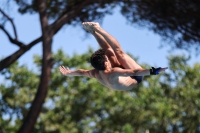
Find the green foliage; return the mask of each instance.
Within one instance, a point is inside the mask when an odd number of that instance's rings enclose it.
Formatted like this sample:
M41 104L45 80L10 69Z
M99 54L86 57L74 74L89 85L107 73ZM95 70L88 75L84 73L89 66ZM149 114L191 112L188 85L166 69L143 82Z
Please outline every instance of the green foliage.
M199 8L200 4L198 0L127 0L123 2L121 2L121 11L122 13L131 24L137 24L142 27L146 27L152 30L162 36L164 41L169 41L168 45L172 45L172 48L180 48L188 50L191 48L197 50L197 54L199 53L200 37L200 16L200 12Z
M93 51L90 47L87 53L80 55L75 53L73 56L65 55L62 50L58 50L53 56L56 62L53 67L48 95L46 99L39 117L33 131L35 133L76 133L80 132L85 133L91 132L98 133L132 133L149 131L152 132L171 132L175 133L188 132L199 132L200 114L200 82L198 79L200 75L200 64L196 63L193 67L188 65L189 58L185 56L169 56L169 65L170 69L165 73L155 76L146 77L144 81L139 85L137 89L125 92L111 90L99 84L96 80L85 77L68 77L61 75L58 68L61 64L73 69L85 68L83 69L91 69L89 62L89 57ZM3 72L5 80L0 86L2 96L0 99L1 126L6 133L15 133L21 124L23 119L29 108L35 94L39 81L39 75L36 73L40 70L41 64L41 57L35 55L34 61L37 68L33 70L29 70L26 66L20 66L17 62ZM144 65L147 69L149 67Z
M4 75L6 80L0 85L1 94L2 96L0 101L0 105L1 115L2 113L1 120L4 115L5 115L9 118L5 120L5 124L4 122L2 123L3 127L6 131L12 132L14 133L19 127L21 123L21 119L26 115L30 106L35 95L37 86L39 81L39 76L32 71L33 70L27 70L29 69L25 66L20 66L17 62L13 64L8 69L4 70L3 75ZM17 123L14 126L13 123Z
M73 9L76 8L77 5L83 5L81 11L82 12L75 17L76 18L71 18L70 22L67 23L79 23L85 21L91 21L98 20L100 21L104 15L105 16L106 14L110 14L112 13L112 9L117 5L117 0L116 2L112 0L94 0L96 1L90 0L84 0L86 1L80 0L47 0L46 2L47 8L46 12L48 13L49 18L53 19L54 20L59 18L66 13L67 13ZM38 12L36 0L27 1L25 0L15 0L15 2L19 5L18 10L19 12L23 14L26 13L36 13ZM82 4L85 3L87 4Z

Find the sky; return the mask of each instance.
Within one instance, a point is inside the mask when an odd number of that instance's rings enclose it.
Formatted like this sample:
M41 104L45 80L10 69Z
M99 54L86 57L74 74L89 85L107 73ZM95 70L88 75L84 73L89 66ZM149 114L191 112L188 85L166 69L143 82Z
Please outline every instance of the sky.
M179 50L171 51L170 47L166 43L166 47L160 48L159 47L162 41L160 36L156 34L144 27L139 28L128 24L125 18L120 14L118 9L116 9L112 15L108 15L102 20L101 27L104 29L117 39L121 45L124 51L131 53L134 57L138 57L138 64L145 63L151 66L162 67L168 67L168 62L167 57L171 54L175 55L180 54L189 54L183 50ZM67 54L71 55L75 52L80 54L85 53L88 49L88 45L95 49L100 48L94 37L90 34L85 32L80 22L76 27L66 25L54 36L52 48L54 53L59 49L63 49ZM30 15L31 14L22 15L18 13L15 5L8 13L14 21L17 31L19 41L21 41L27 44L41 36L41 30L40 25L39 18L38 14ZM6 35L0 30L0 59L8 56L18 50L18 47L10 43ZM22 56L19 59L20 64L27 65L30 69L34 69L33 60L33 55L37 54L42 55L42 48L41 43L36 45ZM196 62L200 62L200 56L196 57L194 52L190 61L190 65L192 65ZM13 37L13 30L9 21L5 26L5 27ZM4 9L4 4L1 4L6 0L0 0L0 8ZM3 78L0 74L0 83L4 82Z
M183 50L176 50L172 52L169 46L167 46L163 48L159 48L162 41L160 36L156 34L144 27L139 28L128 24L125 18L120 14L118 9L115 9L114 13L105 17L100 25L104 29L117 39L121 45L124 51L131 53L134 57L138 57L138 64L145 63L151 66L164 67L168 66L168 62L167 57L171 54L175 55L180 54L189 54ZM54 53L59 49L63 49L67 54L71 55L75 52L80 54L84 53L88 50L88 46L90 46L96 50L99 46L94 37L90 34L85 32L80 22L76 27L74 27L67 25L62 28L54 37L52 47ZM30 15L31 14L22 15L18 13L16 7L8 12L14 22L16 26L19 41L26 43L28 43L41 36L41 30L40 25L39 18L38 14ZM0 58L5 57L15 52L18 48L18 47L10 43L6 35L0 30ZM34 69L33 66L33 55L37 54L42 55L42 50L41 43L39 43L26 53L22 56L19 59L20 64L28 65L30 69ZM190 62L191 65L196 62L200 61L200 56L196 57L193 53ZM13 37L13 31L10 23L6 23L5 27ZM0 4L1 9L2 8L2 4ZM1 81L1 75L0 78Z

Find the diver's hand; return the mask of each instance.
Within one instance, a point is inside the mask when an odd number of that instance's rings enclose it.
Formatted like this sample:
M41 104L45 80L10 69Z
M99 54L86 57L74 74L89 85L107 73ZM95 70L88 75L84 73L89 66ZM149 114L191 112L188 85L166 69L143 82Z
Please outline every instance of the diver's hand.
M60 72L64 75L69 76L69 75L71 72L71 70L67 67L66 69L64 66L60 66L59 68Z

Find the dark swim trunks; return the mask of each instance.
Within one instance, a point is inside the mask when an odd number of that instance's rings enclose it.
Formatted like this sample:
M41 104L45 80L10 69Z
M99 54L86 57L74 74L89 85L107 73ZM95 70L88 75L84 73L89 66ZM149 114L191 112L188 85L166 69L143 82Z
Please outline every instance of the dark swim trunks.
M138 84L143 80L143 76L130 76L131 78L136 80Z

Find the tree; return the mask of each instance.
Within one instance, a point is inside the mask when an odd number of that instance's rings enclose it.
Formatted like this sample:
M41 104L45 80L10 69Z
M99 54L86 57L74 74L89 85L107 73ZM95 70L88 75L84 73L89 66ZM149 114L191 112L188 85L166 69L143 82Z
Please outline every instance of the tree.
M19 132L30 132L33 127L42 108L43 103L47 94L47 91L49 87L49 82L51 77L52 65L54 64L54 60L51 53L52 41L54 35L66 24L76 24L85 21L90 21L101 20L106 14L110 14L115 6L119 4L122 8L122 12L127 18L131 22L137 22L140 24L144 22L150 22L149 28L162 35L166 40L168 36L169 38L175 41L177 47L183 48L187 48L188 44L191 44L197 48L199 43L199 10L198 8L199 2L194 0L190 1L185 0L180 2L179 0L173 1L142 1L123 1L123 2L115 0L95 0L97 1L89 0L72 0L65 0L61 1L53 0L50 1L38 0L27 1L23 0L14 0L19 5L18 9L20 13L38 13L40 17L42 35L25 45L22 40L18 40L17 33L14 22L8 14L0 8L0 13L2 14L4 19L12 23L14 34L14 39L4 26L4 23L0 23L0 28L7 36L11 43L16 45L20 48L16 52L0 61L0 71L4 72L4 69L8 67L12 64L21 56L35 45L42 41L43 55L42 60L42 64L40 78L37 88L37 92L32 104L29 112L25 118Z
M200 48L199 49L200 41L200 8L199 10L200 2L197 0L150 0L128 0L121 3L121 7L122 7L121 11L122 13L127 19L131 24L138 24L139 26L146 27L162 36L165 41L171 42L167 45L172 45L172 48L179 48L188 50L195 49L198 55Z
M88 62L90 55L94 52L90 48L89 51L81 55L75 54L71 57L60 50L52 56L56 61L52 69L52 77L50 81L49 90L46 100L33 131L34 133L55 132L59 132L63 133L70 132L85 132L83 133L94 132L98 133L103 132L120 132L124 133L143 132L148 129L151 132L159 132L166 133L170 132L174 133L189 132L199 132L200 115L199 111L200 107L200 97L199 99L200 91L200 82L198 78L200 75L199 71L200 67L198 63L193 66L188 66L189 57L181 56L169 56L169 61L170 69L164 74L146 77L144 81L136 89L126 92L114 91L107 88L98 83L95 79L84 77L68 77L62 76L58 69L58 66L63 65L68 65L70 68L79 69L77 68L92 69ZM12 65L5 71L4 75L7 80L4 84L0 85L0 89L2 90L2 99L0 102L0 114L5 114L10 115L11 118L16 115L16 119L9 119L6 120L1 117L3 130L15 133L21 125L23 119L26 115L28 113L31 102L34 98L36 91L35 87L39 82L39 72L42 62L42 57L38 56L35 56L34 61L36 66L36 70L30 70L25 66L20 66L16 63ZM150 66L142 65L146 68Z
M0 71L6 68L13 63L33 46L38 43L42 41L43 54L41 71L40 82L38 86L38 90L32 104L31 105L30 110L21 127L19 131L20 133L25 132L31 132L34 125L41 110L42 105L47 94L47 90L48 90L51 73L52 66L54 62L51 54L52 50L52 40L54 35L66 24L72 24L79 23L85 21L89 21L98 20L102 19L105 14L111 13L113 7L117 3L112 3L112 1L105 1L99 0L95 1L87 0L81 1L83 0L78 0L70 1L72 0L60 1L54 0L50 1L38 0L27 1L23 0L14 0L19 6L19 12L24 13L39 13L41 27L42 35L28 44L24 44L23 42L18 40L17 36L17 32L13 20L0 8L0 12L6 20L8 20L12 24L15 37L13 38L5 28L4 28L3 24L4 23L0 24L0 28L7 36L10 42L18 46L20 48L16 52L0 61ZM54 22L50 24L49 20Z

